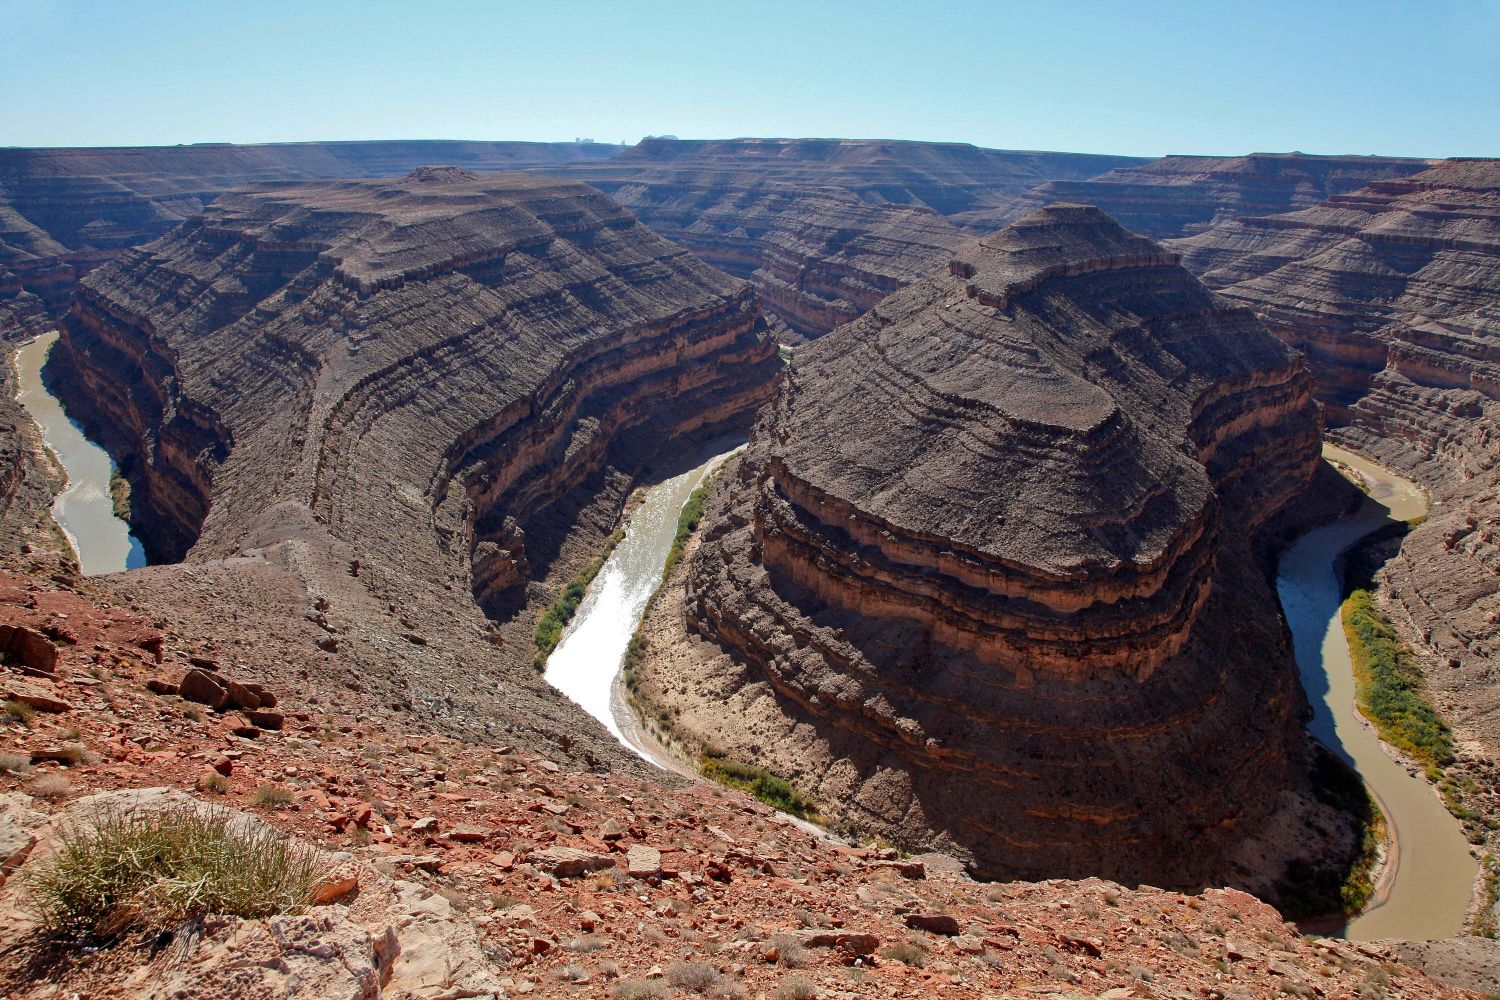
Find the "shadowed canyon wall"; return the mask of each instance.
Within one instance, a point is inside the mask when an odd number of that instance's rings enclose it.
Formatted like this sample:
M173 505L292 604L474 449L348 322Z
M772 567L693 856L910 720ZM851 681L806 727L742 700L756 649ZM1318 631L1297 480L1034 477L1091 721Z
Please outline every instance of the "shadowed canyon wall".
M1187 265L1225 296L1260 312L1273 332L1306 355L1329 419L1332 437L1414 475L1435 494L1432 516L1409 535L1386 572L1399 621L1432 657L1427 677L1446 715L1493 756L1500 751L1500 676L1493 665L1500 652L1500 557L1493 528L1500 515L1500 247L1500 160L1448 160L1413 176L1376 182L1298 212L1237 220L1174 244Z
M1319 467L1319 422L1306 369L1249 312L1214 297L1163 248L1124 230L1092 207L1052 206L957 251L945 272L909 287L795 356L736 476L714 495L675 624L657 615L641 689L649 702L681 711L674 725L736 758L768 761L843 820L918 847L954 850L990 876L1026 878L1089 874L1168 885L1248 880L1244 842L1311 810L1300 695L1284 629L1257 551L1264 527L1301 497ZM1325 816L1301 848L1310 859L1349 848ZM1273 877L1297 850L1280 844L1259 867Z
M309 619L322 627L330 614L351 624L320 639L344 661L354 659L368 622L389 622L397 642L371 640L373 664L359 684L396 681L418 690L442 685L440 712L467 701L473 726L495 717L479 707L497 696L563 741L580 738L574 707L533 707L481 677L541 688L529 667L535 613L580 561L568 547L574 529L586 521L585 561L612 528L632 477L702 438L747 426L780 365L751 288L655 235L599 192L571 182L424 168L404 180L275 185L226 197L152 244L129 251L85 278L69 312L51 378L120 462L133 487L133 522L154 559L188 559L187 565L149 569L135 585L170 591L209 572L239 579L273 562L310 595Z

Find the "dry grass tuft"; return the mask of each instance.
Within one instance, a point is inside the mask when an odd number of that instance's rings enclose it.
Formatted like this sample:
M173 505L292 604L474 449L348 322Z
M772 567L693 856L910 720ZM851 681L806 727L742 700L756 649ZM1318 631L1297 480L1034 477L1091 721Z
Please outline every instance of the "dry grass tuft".
M63 831L58 852L38 863L25 878L25 905L49 935L66 941L104 943L132 930L170 930L195 917L214 913L254 919L298 910L309 903L322 874L315 852L267 829L247 830L234 825L228 812L177 808L154 813L102 812L87 825Z

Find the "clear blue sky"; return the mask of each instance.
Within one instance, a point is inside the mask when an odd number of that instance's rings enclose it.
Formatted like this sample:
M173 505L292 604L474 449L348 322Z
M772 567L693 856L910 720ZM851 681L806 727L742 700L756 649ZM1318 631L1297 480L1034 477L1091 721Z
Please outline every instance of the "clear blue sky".
M413 3L252 0L0 0L0 145L89 145L393 138L637 140L642 134L876 137L966 141L988 146L1139 154L1285 151L1427 155L1500 155L1500 0L1153 2L804 2L490 2L459 0Z

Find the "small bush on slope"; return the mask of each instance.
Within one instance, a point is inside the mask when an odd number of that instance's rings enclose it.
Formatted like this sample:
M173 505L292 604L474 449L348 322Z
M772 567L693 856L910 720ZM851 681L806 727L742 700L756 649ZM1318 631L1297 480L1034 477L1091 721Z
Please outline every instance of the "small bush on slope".
M200 915L222 914L254 919L294 911L309 903L322 875L315 853L267 829L243 830L234 826L228 813L183 807L149 814L103 813L86 826L64 830L56 853L38 863L26 880L26 906L50 935L75 942L107 942L130 930L167 930Z

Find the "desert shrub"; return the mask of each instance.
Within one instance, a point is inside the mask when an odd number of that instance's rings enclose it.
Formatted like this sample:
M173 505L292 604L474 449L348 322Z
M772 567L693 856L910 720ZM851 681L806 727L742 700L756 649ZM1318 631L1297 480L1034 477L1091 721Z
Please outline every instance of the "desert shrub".
M712 780L748 792L763 802L783 811L806 819L815 820L819 819L816 805L800 793L786 780L757 765L750 765L730 760L709 751L700 758L700 773Z
M296 911L310 902L322 872L314 852L267 829L237 829L227 813L183 807L152 813L103 812L85 825L62 830L59 851L35 865L26 878L25 904L46 932L60 939L81 942L107 942L130 930L167 930L195 917L212 913L254 918Z
M722 977L718 970L711 964L701 961L694 961L673 966L666 971L666 977L673 986L700 994L705 993L719 982Z
M294 796L291 790L279 785L267 783L258 786L252 795L252 801L254 805L270 808L283 808L291 804L294 800Z
M700 523L709 485L705 484L692 492L679 515L677 528L663 568L663 581L669 578L682 557L686 543Z
M30 765L29 757L21 754L0 753L0 771L12 774L21 774L26 772Z
M198 784L199 788L205 791L220 795L227 794L230 786L227 778L217 772L209 771L200 778Z
M4 703L3 716L6 722L17 724L29 729L37 714L37 710L27 703L14 699L8 699Z
M807 964L808 957L806 949L797 937L790 935L777 935L772 938L771 944L775 951L777 964L785 968L797 968Z
M914 967L921 967L924 963L926 956L926 951L921 945L910 942L898 942L886 948L882 953L884 957Z
M40 775L27 785L28 792L33 796L55 802L65 798L72 790L72 784L66 776L56 773Z
M627 979L620 982L613 988L613 994L616 1000L661 1000L670 994L665 983L659 980L635 979Z

